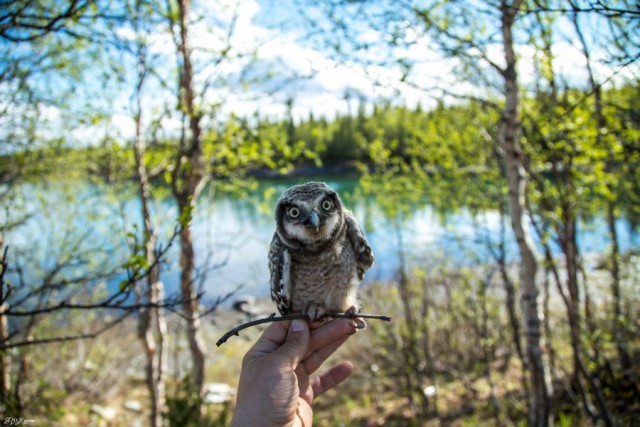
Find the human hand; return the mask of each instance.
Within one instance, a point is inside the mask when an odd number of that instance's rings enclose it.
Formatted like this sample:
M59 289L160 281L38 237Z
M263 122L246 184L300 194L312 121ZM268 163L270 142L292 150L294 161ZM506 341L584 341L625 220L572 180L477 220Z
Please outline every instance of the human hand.
M232 427L260 426L310 426L312 422L312 407L314 398L345 380L352 373L353 365L347 361L336 364L320 376L310 377L334 351L358 330L353 319L335 319L310 330L308 323L303 320L294 320L290 322L276 322L270 325L244 357L238 388L237 401Z

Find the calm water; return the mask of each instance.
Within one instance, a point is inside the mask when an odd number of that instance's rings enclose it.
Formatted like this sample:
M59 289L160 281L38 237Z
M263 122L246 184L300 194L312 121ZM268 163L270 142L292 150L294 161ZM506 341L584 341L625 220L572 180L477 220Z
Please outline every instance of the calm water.
M115 270L129 258L132 240L125 233L137 233L139 218L139 203L133 194L85 183L70 182L33 186L25 186L20 189L26 201L15 205L13 211L16 217L25 210L33 214L27 222L4 236L11 249L10 263L21 266L26 283L36 283L42 279L42 271L52 269L61 259L67 263L58 277L76 277L103 270ZM498 241L502 225L507 229L507 238L512 242L508 221L504 223L498 212L490 210L472 214L464 205L448 213L437 212L428 202L416 207L404 218L388 219L374 201L359 196L357 179L328 177L327 182L339 192L345 205L353 211L364 227L376 257L376 263L366 276L366 281L391 280L396 276L399 263L399 240L403 245L409 270L418 265L466 265L491 260L491 255L486 243ZM257 189L242 195L216 194L205 190L198 202L193 221L193 231L197 257L198 281L209 300L242 286L240 294L268 296L267 252L274 231L273 208L278 195L295 181L261 181ZM579 243L583 253L603 252L609 245L604 218L597 217L580 227ZM170 197L154 199L153 210L162 245L166 246L172 233L176 210ZM178 240L168 251L161 275L169 294L178 290ZM622 251L640 247L638 235L624 218L617 223ZM125 276L121 274L108 280L109 286L116 286ZM509 259L518 259L513 243L508 245ZM0 217L0 221L11 222L11 213ZM95 287L102 279L95 279L90 282ZM11 282L19 283L14 273Z

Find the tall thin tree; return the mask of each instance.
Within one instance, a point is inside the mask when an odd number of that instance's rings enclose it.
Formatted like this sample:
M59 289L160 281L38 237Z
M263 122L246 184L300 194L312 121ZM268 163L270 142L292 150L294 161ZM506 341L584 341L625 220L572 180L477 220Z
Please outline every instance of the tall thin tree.
M522 6L523 0L500 0L500 8L502 43L505 65L499 71L503 79L505 103L501 119L501 142L504 152L509 194L509 203L512 228L519 248L521 259L520 277L522 290L522 305L524 317L524 334L526 338L526 351L529 368L531 387L529 411L529 422L531 426L548 426L551 422L551 407L550 403L551 391L548 368L542 350L541 325L538 303L538 290L536 279L538 265L535 253L535 248L530 230L525 226L527 184L527 175L525 166L526 158L520 143L521 133L519 93L517 71L517 59L514 48L514 21Z
M183 299L183 313L187 323L187 336L193 364L192 370L194 383L199 393L204 390L205 372L205 346L201 336L199 300L194 278L195 272L195 257L193 239L189 218L197 198L207 181L206 177L203 157L202 126L201 122L203 115L202 110L196 105L192 59L190 24L191 0L177 0L177 9L175 18L173 12L173 2L168 0L169 21L176 45L179 77L178 86L178 103L183 119L182 130L174 165L172 180L172 191L178 206L182 225L180 232L180 286Z
M144 86L149 73L148 48L141 26L142 12L142 1L136 0L132 23L135 35L134 52L137 64L136 71L136 84L134 89L132 110L135 127L135 136L133 144L137 184L139 192L143 233L142 249L149 271L146 277L138 283L138 297L149 305L141 308L138 320L138 336L141 341L146 358L146 380L150 401L150 426L157 427L164 425L164 415L166 411L166 403L164 377L166 370L165 344L166 324L164 309L160 306L163 301L164 291L155 252L157 237L152 224L150 207L151 197L150 183L144 158L146 149L144 134L143 105Z

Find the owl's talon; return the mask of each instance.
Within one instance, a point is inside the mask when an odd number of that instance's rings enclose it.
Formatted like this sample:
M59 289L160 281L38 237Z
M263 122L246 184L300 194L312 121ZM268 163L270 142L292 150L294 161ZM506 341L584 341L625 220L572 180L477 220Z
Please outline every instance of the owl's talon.
M357 313L359 313L360 310L354 305L353 304L350 308L345 311L345 314L350 315L348 316L356 317Z
M308 308L306 312L306 316L313 322L321 320L321 319L325 314L325 310L323 306L311 304Z

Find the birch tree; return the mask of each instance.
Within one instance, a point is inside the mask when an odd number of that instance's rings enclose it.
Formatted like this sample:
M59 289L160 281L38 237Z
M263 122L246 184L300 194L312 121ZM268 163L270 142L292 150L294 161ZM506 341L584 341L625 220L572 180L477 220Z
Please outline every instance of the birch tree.
M133 148L135 163L135 175L138 187L143 228L142 247L146 263L150 268L146 278L138 282L137 297L138 301L144 301L147 305L140 310L138 321L138 334L146 359L145 374L150 403L150 426L155 427L165 425L166 402L164 377L166 370L166 343L167 328L164 310L161 305L164 300L164 286L160 278L159 266L156 257L157 236L152 221L150 206L151 200L151 187L144 157L146 149L144 112L143 101L145 83L150 72L148 39L149 34L145 32L143 19L146 14L141 1L136 0L131 14L135 40L133 53L136 59L136 76L131 108L135 127L135 136L133 142Z
M190 27L191 0L177 0L174 5L173 1L168 1L169 23L175 44L179 78L177 91L179 109L182 115L182 127L178 149L175 157L172 175L172 191L181 216L180 245L180 287L183 298L183 311L187 326L187 337L192 360L193 380L199 393L203 392L205 377L205 345L201 335L199 301L194 279L195 271L195 257L193 239L190 223L190 216L198 196L206 182L202 139L203 135L202 124L203 111L196 103Z
M504 81L504 89L505 105L502 117L501 141L504 151L507 178L509 190L509 203L512 228L520 251L521 261L521 271L520 276L522 291L523 324L531 386L530 390L529 423L533 426L544 426L552 424L552 417L550 400L551 388L547 364L542 351L541 324L538 302L539 293L536 281L536 277L538 265L531 233L525 222L527 188L526 159L520 143L521 133L519 92L517 73L517 62L514 46L514 38L513 34L515 19L522 5L522 0L507 1L501 0L500 5L502 44L504 59L504 67L496 66Z
M545 426L552 422L551 403L552 391L541 332L541 316L539 307L537 278L538 262L531 232L527 224L527 159L521 143L520 101L516 44L517 21L523 17L523 0L501 0L497 2L470 2L436 1L426 4L410 1L384 3L362 2L353 3L336 0L327 8L329 17L348 15L337 22L337 34L348 33L337 51L354 56L353 52L363 52L364 61L369 63L371 44L348 32L351 25L357 26L364 19L381 35L379 44L394 48L414 48L422 43L422 48L427 49L427 42L432 43L443 56L458 61L457 71L466 81L499 98L503 106L500 121L499 147L504 159L505 178L508 186L508 202L512 229L516 239L521 259L520 280L522 291L523 333L526 340L526 354L530 386L529 423L533 426ZM394 64L403 70L402 81L426 89L429 79L424 67L418 68L409 57L383 54L383 64ZM446 95L481 97L481 93L475 91L465 94L440 84L436 89ZM338 6L343 6L343 15L333 13Z
M190 0L167 0L165 14L175 49L177 84L175 90L177 111L181 125L176 148L169 168L172 193L177 205L180 225L180 286L183 299L183 315L187 324L187 337L193 365L192 378L197 391L202 394L205 378L206 347L200 332L201 313L196 278L196 257L190 220L198 198L205 186L211 182L212 170L216 161L215 147L219 142L213 125L220 120L218 116L220 106L224 105L226 93L233 84L228 81L239 76L228 76L222 68L231 64L241 69L249 65L254 57L253 46L234 46L235 29L241 3L216 4L215 9L220 16L211 18L211 10L196 11ZM197 49L194 45L195 33L192 29L197 25L205 25L203 15L208 16L214 27L207 27L208 35L216 40L214 46ZM227 168L221 175L234 173ZM210 6L200 4L202 8ZM196 23L193 17L199 17Z

